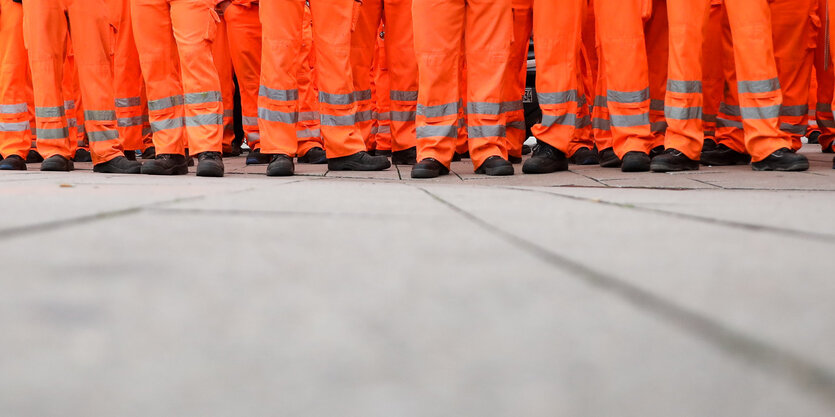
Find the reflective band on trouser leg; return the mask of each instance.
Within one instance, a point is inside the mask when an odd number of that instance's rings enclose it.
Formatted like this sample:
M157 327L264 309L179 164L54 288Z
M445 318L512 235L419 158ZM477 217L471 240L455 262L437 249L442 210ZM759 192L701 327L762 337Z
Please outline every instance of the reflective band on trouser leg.
M572 153L571 144L575 137L578 125L584 123L582 117L578 118L582 95L578 74L580 66L576 59L564 59L568 56L579 57L581 44L581 27L584 16L583 0L568 0L559 2L534 2L533 25L533 32L536 43L537 78L536 87L540 107L542 111L542 122L532 127L532 133L537 139L547 143L568 155Z
M224 16L217 26L217 32L214 40L211 45L214 65L217 70L218 77L220 84L220 88L222 108L222 143L224 150L231 151L232 144L235 138L234 127L234 98L235 90L231 52L230 51L227 27L229 26Z
M762 160L778 149L791 147L790 136L779 129L779 110L782 103L782 96L775 61L771 37L770 11L767 2L748 0L725 3L733 38L733 47L737 76L737 86L744 127L745 145L754 162ZM763 39L763 34L767 34L767 39Z
M382 38L377 37L377 46L375 58L375 62L372 74L373 105L375 110L375 118L374 129L372 130L373 140L376 150L392 150L391 119L391 90L389 72L387 66L387 62L385 44Z
M7 157L13 155L17 155L25 159L31 144L31 118L30 114L33 104L33 94L26 50L23 43L22 19L23 13L22 6L9 0L0 0L0 51L4 51L0 56L0 156Z
M722 21L723 13L721 5L711 5L709 11L708 26L704 31L704 39L702 47L703 112L703 127L705 138L715 139L717 127L716 122L719 106L722 100L724 89L724 77L721 59L709 59L709 57L721 54L722 48Z
M721 26L721 59L712 61L720 61L722 66L723 80L723 94L718 109L716 135L715 139L717 143L724 145L737 152L747 153L744 140L744 133L737 89L737 78L731 29L727 21L726 10L722 6L719 20L723 22Z
M668 28L668 20L667 3L662 1L655 1L652 7L653 14L645 26L645 30L647 42L648 71L651 102L650 103L650 128L653 138L650 147L655 148L664 145L667 124L664 113L664 104L668 77L669 45L670 36Z
M229 39L229 47L237 81L239 87L243 120L243 128L248 146L252 149L260 149L260 132L258 124L258 98L260 87L260 79L262 40L262 30L259 15L259 5L242 6L237 4L231 4L224 13L224 18L227 23L227 35Z
M613 145L616 154L622 158L625 153L632 151L649 152L654 139L650 126L650 108L649 68L645 38L642 3L638 1L606 0L596 0L595 5L598 32L605 68L614 70L603 71L606 79L606 91Z
M63 70L62 91L64 99L64 107L67 120L67 125L69 129L69 144L70 154L74 156L79 148L89 149L89 144L84 129L84 119L82 107L82 100L78 72L76 68L74 54L68 53L65 59ZM67 48L68 52L72 51L72 39L68 38L67 42L68 46Z
M301 64L298 69L297 78L299 96L298 103L299 113L296 125L297 155L304 155L311 149L315 147L324 148L320 127L320 119L318 97L318 93L315 83L315 76L313 68L315 61L315 56L313 45L312 15L307 7L305 7L302 29L303 42L301 48Z
M569 143L567 155L572 157L579 149L584 148L592 149L595 145L592 136L592 123L589 103L585 95L580 94L579 106L575 123L575 127L574 134ZM581 89L587 88L582 81L582 78L578 77L578 84Z
M815 121L820 132L819 141L822 150L832 146L835 135L835 123L832 112L833 91L835 93L835 66L830 61L831 54L828 48L820 46L829 45L828 31L820 28L817 32L817 47L815 51L815 59L816 89L809 93L815 99L811 103L815 108ZM827 21L827 0L818 0L818 17L824 26Z
M367 111L372 111L375 107L372 100L372 70L382 63L374 61L376 53L377 41L381 28L382 0L364 0L358 14L353 31L350 37L351 47L351 61L354 96L358 113L363 113ZM356 127L365 144L366 148L370 150L375 148L374 136L372 130L374 123L373 117L356 121Z
M467 71L466 60L462 52L459 69L459 111L458 132L458 136L455 141L454 152L460 154L469 153L468 127L467 112L466 103L467 105Z
M418 66L414 42L413 25L412 2L387 0L384 8L386 27L385 49L384 54L387 58L387 77L382 78L389 80L390 118L390 146L393 151L405 150L416 146L416 115L419 83L418 78ZM384 98L382 102L389 103Z
M510 57L505 76L502 99L504 103L513 103L512 107L507 109L506 116L506 132L507 136L506 145L509 156L522 157L522 146L526 138L526 131L524 119L524 108L521 101L525 91L527 72L527 54L529 47L529 42L533 28L533 18L532 14L533 0L514 0L513 5L513 34L510 53Z
M131 28L132 17L130 9L130 0L117 0L116 2L121 8L121 12L118 16L119 22L119 27L128 29L118 31L115 38L114 61L114 72L115 104L119 134L123 149L131 151L143 149L143 127L147 118L145 112L148 104L143 99L143 85L138 53L133 32Z

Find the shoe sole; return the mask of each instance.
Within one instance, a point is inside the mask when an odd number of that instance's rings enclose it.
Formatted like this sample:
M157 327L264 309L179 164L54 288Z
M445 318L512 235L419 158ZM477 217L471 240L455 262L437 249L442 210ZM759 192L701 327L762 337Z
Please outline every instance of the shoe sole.
M538 169L532 168L527 164L523 165L522 170L523 174L545 174L564 171L566 171L569 169L567 161L565 164L559 164L551 165L543 169Z
M416 179L425 179L436 178L442 175L448 175L448 172L442 172L434 170L414 169L411 172L411 178Z
M331 171L382 171L391 167L391 163L387 160L385 165L382 164L378 166L357 165L353 164L340 165L336 164L332 165L329 162L328 169Z
M491 168L480 168L475 172L478 174L483 174L489 176L511 176L515 174L514 170L512 166L501 166L503 167Z
M197 171L196 172L196 176L203 177L223 177L225 172L222 168L219 172L213 168L207 168L202 170L198 167Z
M94 166L93 172L98 173L122 174L141 174L141 167L137 167L135 170L125 171L121 171L105 169L101 169Z
M27 170L27 167L25 165L21 168L16 167L12 167L0 166L0 171L23 171Z
M152 171L150 168L146 170L144 164L141 170L141 174L148 175L184 175L188 174L188 166L180 166L174 167L170 169L159 171Z
M649 172L651 168L651 164L636 163L634 164L623 164L621 167L622 172Z
M755 171L771 171L790 172L794 172L805 171L809 169L809 165L808 161L800 161L802 162L797 162L786 167L779 167L759 166L756 164L752 164L752 169Z
M47 172L67 172L72 171L74 170L74 166L72 161L69 161L68 164L60 167L53 167L49 165L42 165L40 169L40 171Z

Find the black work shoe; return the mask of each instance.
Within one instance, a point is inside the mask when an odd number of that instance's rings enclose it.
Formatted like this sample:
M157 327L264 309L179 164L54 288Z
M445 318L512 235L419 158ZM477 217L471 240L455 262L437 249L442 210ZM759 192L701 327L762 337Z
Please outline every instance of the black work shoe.
M663 145L652 148L651 151L650 149L649 155L651 159L661 154L665 151L665 149Z
M80 149L77 149L73 158L74 163L75 162L92 162L91 153L87 150L82 148L78 148Z
M522 155L526 155L531 153L532 151L532 147L528 145L524 144L522 146Z
M151 175L184 175L188 173L188 168L187 161L184 155L174 154L157 154L154 160L149 161L143 164L141 168L141 173Z
M396 165L414 165L417 163L416 158L416 147L412 147L404 150L392 152L392 163Z
M266 175L272 177L277 177L290 176L294 175L294 166L293 159L287 155L281 154L272 155L271 161L266 170Z
M713 150L707 151L703 150L700 157L700 162L704 165L716 166L747 165L751 160L750 155L736 151L723 144L718 144Z
M327 163L327 159L325 150L320 147L314 147L309 150L305 155L298 157L298 163L317 164L323 164Z
M247 156L246 161L246 165L262 165L270 163L271 159L271 155L266 154L262 154L260 149L256 149L250 151Z
M651 160L649 154L638 151L632 151L626 153L623 158L621 168L622 172L646 172L650 170Z
M242 150L240 145L236 144L232 144L228 145L222 145L222 157L236 157L242 155Z
M137 157L136 151L130 150L126 150L128 151L124 151L124 157L129 160L132 161L136 161Z
M441 175L448 175L449 171L446 167L434 158L425 158L412 167L411 178L418 179L435 178Z
M469 151L467 151L463 153L454 153L453 158L453 162L462 161L460 160L466 159L470 159L470 156Z
M50 157L45 159L42 164L40 170L43 171L72 171L74 167L73 161L60 155L54 155Z
M36 150L32 149L28 152L26 159L26 163L38 163L43 162L43 158Z
M599 156L600 166L606 168L617 168L621 166L622 162L617 156L612 147L600 150Z
M717 144L714 139L704 139L703 145L702 152L715 150L718 145Z
M376 150L368 151L369 155L376 156L386 156L388 157L393 155L393 154L392 150L388 149L390 150Z
M821 136L821 132L819 131L814 131L807 136L808 142L810 144L818 144L819 142L819 137Z
M197 176L208 177L223 177L224 173L224 165L222 159L222 154L219 152L202 152L197 155L198 163L196 174Z
M154 146L150 146L141 152L141 159L143 159L150 160L155 159L156 155L155 148Z
M508 161L512 164L519 164L521 163L523 159L521 156L517 157L516 156L508 155Z
M674 148L669 148L663 153L653 158L651 162L651 170L655 172L669 172L695 170L699 170L700 166L699 161L693 160Z
M804 156L793 152L787 148L781 148L774 152L766 158L760 161L752 163L752 169L755 171L804 171L809 169L809 164L808 159Z
M601 162L598 157L598 152L595 151L587 147L581 147L569 158L569 162L578 165L597 165Z
M511 163L500 156L495 155L486 159L474 172L478 174L484 174L490 176L509 176L514 175L514 169Z
M125 157L119 156L106 162L94 165L93 171L99 173L135 174L140 174L142 165L138 162L134 160L130 160Z
M337 158L332 158L328 159L328 169L334 171L381 171L391 167L391 163L387 157L383 156L372 156L365 151L361 151L349 156Z
M568 170L568 161L565 154L561 151L548 144L541 140L533 149L532 155L525 163L522 169L524 174L542 174Z
M26 163L24 159L17 155L11 155L0 161L0 170L27 170Z

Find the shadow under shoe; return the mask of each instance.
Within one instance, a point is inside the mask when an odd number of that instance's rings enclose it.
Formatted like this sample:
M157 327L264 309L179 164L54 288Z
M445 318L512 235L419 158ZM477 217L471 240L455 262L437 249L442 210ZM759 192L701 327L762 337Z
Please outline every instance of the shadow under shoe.
M157 154L154 160L149 161L142 165L141 170L141 174L154 175L184 175L188 173L188 166L186 158L184 155L174 154Z
M197 155L197 166L196 175L203 177L224 177L224 165L222 159L222 154L219 152L214 152L208 151L206 152L202 152Z
M600 151L599 156L600 166L606 168L617 168L621 167L622 161L618 157L614 151L612 147L604 149Z
M392 152L392 158L391 160L394 165L415 165L417 162L416 158L417 156L416 147L412 147L404 150Z
M600 162L598 155L596 151L587 147L581 147L569 158L569 162L578 165L598 165Z
M524 174L542 174L568 170L568 160L563 152L548 144L543 141L539 141L537 145L533 148L532 155L525 163L522 168Z
M54 155L50 157L45 159L42 164L40 170L43 171L66 171L64 172L72 171L74 167L73 161L67 158L60 155Z
M363 151L344 157L328 159L328 169L334 171L381 171L391 167L391 163L387 157L383 156L373 156Z
M752 163L752 169L755 171L805 171L809 169L809 161L805 156L796 153L787 148L781 148L774 152L764 159L760 161Z
M622 172L646 172L650 171L651 161L649 154L638 151L632 151L626 153L623 158L621 168Z
M718 166L746 165L750 163L751 159L750 155L744 153L738 152L723 144L719 144L710 150L703 150L700 157L700 161L702 165Z
M11 155L0 162L0 170L19 170L17 171L27 170L26 161L18 155Z
M653 172L658 172L662 173L667 172L672 172L696 170L700 170L700 165L699 161L693 160L674 148L666 149L663 153L652 158L650 167Z
M140 174L141 172L142 164L134 160L130 160L123 156L118 156L106 162L105 162L94 165L93 171L99 173L133 174Z
M271 161L266 170L266 175L270 177L285 177L294 175L294 166L293 159L287 155L283 154L277 154L272 156Z
M441 163L433 158L425 158L413 166L411 173L411 178L418 179L436 178L442 175L449 175L449 170Z
M498 155L494 155L486 159L474 172L478 174L484 174L490 176L510 176L514 175L514 169L512 164L507 160Z
M297 157L298 163L317 164L324 164L328 162L326 152L323 148L319 147L312 148L302 156Z

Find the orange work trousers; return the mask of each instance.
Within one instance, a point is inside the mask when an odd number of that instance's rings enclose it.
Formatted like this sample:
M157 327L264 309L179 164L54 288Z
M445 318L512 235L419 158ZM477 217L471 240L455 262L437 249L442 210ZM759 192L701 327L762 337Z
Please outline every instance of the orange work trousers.
M220 84L221 100L223 108L222 115L223 122L222 125L222 148L224 153L232 152L232 145L235 138L234 125L234 103L235 87L234 80L235 74L233 68L232 58L230 50L230 41L228 37L228 24L224 15L217 27L215 38L212 43L212 57L217 71Z
M351 50L351 36L362 3L351 0L310 0L313 23L321 132L328 158L344 157L366 150L364 141L356 126L357 106L353 85L350 56ZM274 0L260 3L264 48L262 58L261 87L259 101L259 124L262 136L262 153L295 156L298 151L296 124L298 119L299 103L298 74L300 53L303 40L304 0Z
M815 55L815 74L816 88L809 93L815 98L814 105L814 116L819 132L820 130L819 142L822 149L830 149L835 141L835 117L833 117L832 101L835 96L835 69L831 60L831 52L828 48L829 42L827 38L828 34L824 28L828 18L826 12L828 8L827 0L819 0L817 13L823 27L818 31Z
M89 150L89 143L84 124L85 120L83 110L84 108L80 90L80 85L78 72L76 69L75 59L72 42L68 38L67 47L67 55L63 70L62 90L64 99L64 109L68 125L70 144L70 154L74 156L78 149L84 149Z
M139 58L131 22L130 0L113 0L112 5L117 21L117 31L115 39L114 64L114 81L116 113L120 138L124 149L133 151L146 149L150 140L150 128L147 111L147 101L140 67Z
M506 108L503 104L505 77L509 63L513 28L512 6L510 0L439 0L435 1L414 1L413 8L415 42L419 71L419 92L417 112L417 159L433 158L449 168L456 146L460 93L460 78L453 75L459 67L462 56L466 56L467 74L467 130L470 155L476 169L490 156L500 156L507 159Z
M223 108L219 77L212 58L212 42L215 36L219 19L214 10L214 2L205 0L132 0L133 31L136 36L141 68L145 81L148 99L149 114L156 154L184 154L186 139L192 155L208 151L221 152L223 137Z
M711 0L711 4L707 23L704 27L703 35L702 60L703 102L702 120L705 139L715 140L719 107L723 97L725 81L722 62L722 25L724 13L721 0Z
M34 104L31 75L29 68L27 54L23 40L23 9L21 5L10 0L0 0L0 155L4 158L15 155L25 159L30 148L32 135Z
M303 41L300 54L301 63L297 68L298 72L297 79L299 94L299 111L296 126L296 135L298 143L297 155L303 156L310 150L316 147L323 149L324 145L321 133L318 94L316 79L316 62L312 19L312 15L309 7L305 6L303 26Z
M606 105L609 115L614 151L621 158L627 153L633 151L647 153L655 147L662 145L666 128L663 99L665 95L667 72L667 50L668 40L666 2L662 0L595 0L595 10L598 35L600 39L606 97Z
M375 56L372 66L372 82L371 86L372 98L375 107L372 116L375 122L371 132L373 137L373 149L383 151L391 151L392 147L391 120L391 102L390 93L391 89L388 65L385 48L385 32L381 32L377 40Z
M391 151L402 151L416 146L416 129L415 124L418 90L418 64L415 56L413 26L412 0L363 0L356 27L352 37L352 61L354 81L354 92L358 105L358 126L367 144L374 139L371 133L373 123L372 116L374 105L370 92L371 70L380 33L384 33L385 40L384 44L385 54L381 57L387 60L391 108L390 114L391 142ZM384 31L379 30L382 21L384 25Z
M246 0L236 0L225 10L223 18L225 24L229 50L234 71L239 86L242 114L242 125L248 146L251 150L260 149L260 135L257 116L258 110L258 94L260 86L260 74L262 49L261 38L262 29L259 14L259 4ZM224 123L226 123L226 110L224 110ZM226 99L224 105L226 109Z
M589 0L588 7L584 21L582 36L583 44L587 54L591 79L594 87L589 90L589 95L594 97L591 108L591 129L596 147L601 151L613 147L612 135L605 84L605 71L600 42L596 27L595 11L596 7L594 0Z
M506 131L508 155L521 158L522 154L522 146L526 139L526 131L523 98L525 92L527 77L527 58L533 27L533 0L512 0L513 32L509 64L507 70L504 89L505 93L502 103L506 111Z
M96 165L123 155L117 127L113 86L113 71L111 57L113 50L113 25L107 7L103 9L100 0L28 0L23 3L24 11L24 32L33 79L38 148L44 159L58 154L67 158L72 157L68 125L61 86L68 36L72 37L74 44L84 46L75 49L75 58L84 105L85 126L93 161Z

